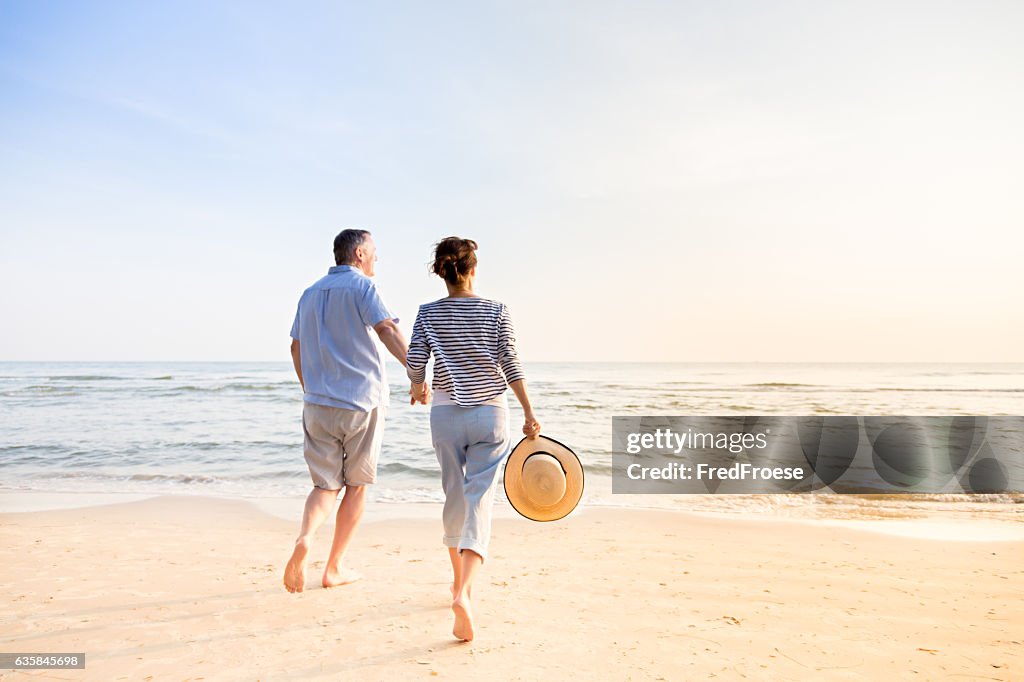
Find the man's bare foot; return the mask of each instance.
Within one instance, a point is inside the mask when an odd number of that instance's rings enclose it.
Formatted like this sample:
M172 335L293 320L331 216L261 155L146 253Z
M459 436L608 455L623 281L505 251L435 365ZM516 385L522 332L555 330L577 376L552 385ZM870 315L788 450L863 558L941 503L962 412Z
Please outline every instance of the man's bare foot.
M452 633L458 639L468 642L473 640L474 636L474 632L470 602L468 595L463 597L457 597L452 604L452 610L455 616L455 622Z
M306 557L308 553L308 542L305 540L300 540L296 542L292 555L286 566L283 582L287 591L291 593L302 592L305 584L305 571Z
M329 588L349 584L360 580L363 576L359 573L351 569L342 568L338 569L328 567L325 571L322 580L322 584L324 588Z

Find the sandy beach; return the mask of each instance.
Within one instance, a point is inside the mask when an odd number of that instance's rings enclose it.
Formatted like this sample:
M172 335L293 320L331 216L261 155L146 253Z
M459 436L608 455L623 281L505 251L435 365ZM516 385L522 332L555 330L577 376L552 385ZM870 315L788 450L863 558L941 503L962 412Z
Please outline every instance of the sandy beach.
M85 671L0 671L0 679L246 679L617 679L621 680L730 679L1020 679L1024 674L1024 542L940 542L803 522L712 518L680 513L590 508L557 525L502 518L495 521L492 560L485 566L476 597L477 640L465 645L452 640L448 598L449 569L435 519L386 519L362 526L350 558L366 579L354 585L325 590L318 584L330 528L320 532L303 594L287 594L280 582L296 524L267 514L248 503L207 498L167 497L84 509L0 514L2 544L0 646L4 652L86 652Z

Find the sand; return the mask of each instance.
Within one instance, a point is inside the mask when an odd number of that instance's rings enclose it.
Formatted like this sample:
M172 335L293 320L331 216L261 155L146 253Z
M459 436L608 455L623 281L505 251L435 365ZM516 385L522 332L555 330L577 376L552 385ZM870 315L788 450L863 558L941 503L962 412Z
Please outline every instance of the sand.
M438 519L387 519L362 525L349 559L367 577L354 585L325 590L318 586L331 528L319 531L305 593L289 595L280 584L297 525L242 502L202 498L168 497L87 509L1 514L0 652L86 652L86 670L0 671L0 679L190 680L409 679L579 680L780 679L1024 679L1024 543L1011 541L956 542L891 536L855 528L776 520L749 520L618 509L586 509L559 523L541 524L510 518L495 520L492 552L475 592L477 640L460 644L450 636L449 567Z

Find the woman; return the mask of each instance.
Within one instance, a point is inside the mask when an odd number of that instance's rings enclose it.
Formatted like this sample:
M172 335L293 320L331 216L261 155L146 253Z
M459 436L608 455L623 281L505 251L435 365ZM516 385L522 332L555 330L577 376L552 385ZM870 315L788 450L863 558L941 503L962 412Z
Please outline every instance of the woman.
M511 320L505 304L478 296L473 289L477 262L475 241L451 236L436 244L432 271L444 280L449 296L419 307L406 357L413 401L429 402L425 376L428 357L434 355L433 402L430 415L432 440L441 469L445 502L443 514L444 536L453 570L452 607L455 617L454 636L468 642L475 637L470 600L473 581L487 554L491 523L491 509L500 467L510 448L506 386L511 387L524 411L523 434L535 439L541 428L532 410L515 345Z

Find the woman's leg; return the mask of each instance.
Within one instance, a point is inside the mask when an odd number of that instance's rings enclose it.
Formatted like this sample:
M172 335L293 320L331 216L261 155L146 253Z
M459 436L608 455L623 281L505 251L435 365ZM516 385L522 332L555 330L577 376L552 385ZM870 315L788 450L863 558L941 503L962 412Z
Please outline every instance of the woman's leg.
M481 557L486 559L491 532L493 504L502 463L504 459L503 443L478 444L470 446L466 459L466 470L463 488L463 496L465 508L463 526L460 532L459 550L471 550Z
M472 615L470 594L473 582L482 564L483 559L479 554L469 549L463 549L461 553L461 579L453 599L452 608L455 618L453 633L455 637L464 641L472 641L475 635Z
M461 561L457 549L464 523L466 506L463 485L465 477L465 459L466 453L464 433L461 422L463 408L455 406L435 406L431 411L431 427L433 444L441 470L442 486L445 496L445 501L442 515L444 531L443 542L448 548L453 571L453 580L451 591L453 599L461 577Z
M461 580L462 571L461 568L461 558L456 547L448 547L449 558L452 566L453 576L453 581L450 588L453 600L455 598L457 590Z
M472 641L474 634L471 600L472 588L487 551L490 537L493 501L497 480L497 474L505 454L495 457L494 453L498 451L492 442L486 449L479 444L470 447L467 456L465 484L465 519L459 544L460 564L457 574L452 606L455 617L453 636L464 641Z
M474 637L473 621L470 601L473 584L486 555L490 537L493 502L498 476L509 446L506 409L489 406L474 408L474 420L471 430L473 441L466 451L464 488L465 506L465 519L458 547L461 555L460 576L452 606L456 618L453 633L457 638L469 641Z

